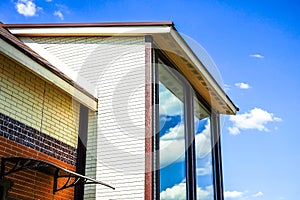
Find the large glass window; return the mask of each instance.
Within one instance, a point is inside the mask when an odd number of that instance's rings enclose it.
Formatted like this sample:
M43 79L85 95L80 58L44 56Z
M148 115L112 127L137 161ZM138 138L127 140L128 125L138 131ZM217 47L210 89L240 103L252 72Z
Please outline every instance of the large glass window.
M213 114L205 102L193 89L189 83L180 73L170 66L164 65L162 61L158 59L156 79L158 86L156 89L158 96L157 100L160 108L156 112L156 127L158 135L155 138L155 144L156 154L160 158L154 162L159 169L158 173L154 175L156 189L155 194L158 199L165 200L183 200L187 199L208 200L220 199L219 194L221 190L217 189L221 184L221 177L220 172L215 170L220 165L220 161L216 161L216 152L212 144L214 132L219 130L215 128L211 129L213 122L215 127L218 123L217 114ZM217 181L214 177L219 177Z
M159 127L160 129L159 134L160 180L160 199L179 199L183 200L186 199L186 171L185 142L184 107L184 89L183 85L163 64L159 64L158 68L159 72Z
M197 200L214 200L213 181L212 158L211 130L210 117L209 113L205 110L200 101L194 96L194 121L195 143L195 148L196 170L196 174L197 196Z

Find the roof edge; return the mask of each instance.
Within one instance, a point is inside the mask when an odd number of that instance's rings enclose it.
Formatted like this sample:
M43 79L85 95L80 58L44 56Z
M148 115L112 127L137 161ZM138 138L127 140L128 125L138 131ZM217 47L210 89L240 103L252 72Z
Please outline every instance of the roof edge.
M220 85L205 66L200 60L193 50L191 48L180 34L175 28L172 28L170 33L174 40L182 47L184 51L190 58L194 65L198 67L198 68L207 79L207 80L217 93L219 97L221 97L222 100L232 112L230 113L220 113L223 114L231 114L235 115L239 110L239 109L233 102L225 92Z
M45 63L33 55L33 54L22 47L17 45L17 44L0 34L0 44L1 42L0 48L1 52L6 55L13 59L20 64L26 67L33 72L42 77L46 80L54 84L74 97L80 102L88 107L92 110L97 111L98 99L70 79L67 78L64 74L60 73L55 69L49 66ZM41 65L45 70L37 70ZM25 55L21 59L19 55Z
M5 28L42 28L69 27L107 27L134 26L170 26L174 27L174 23L171 21L159 21L157 22L111 22L91 23L51 23L31 24L6 24L2 23L1 26Z

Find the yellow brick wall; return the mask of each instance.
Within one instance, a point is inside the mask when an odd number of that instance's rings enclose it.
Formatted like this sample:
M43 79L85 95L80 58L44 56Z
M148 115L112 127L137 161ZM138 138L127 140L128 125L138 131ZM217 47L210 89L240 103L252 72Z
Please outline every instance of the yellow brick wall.
M0 54L0 112L40 131L64 142L74 147L77 147L77 141L80 104L71 98L72 97L57 87L37 76L9 58L2 54Z

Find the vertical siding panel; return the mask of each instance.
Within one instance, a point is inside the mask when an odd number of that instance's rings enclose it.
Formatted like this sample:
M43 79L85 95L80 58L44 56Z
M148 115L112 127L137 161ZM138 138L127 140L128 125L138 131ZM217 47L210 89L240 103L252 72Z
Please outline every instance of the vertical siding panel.
M113 49L119 55L117 59L113 60L108 67L99 80L98 94L99 100L99 115L98 122L99 126L98 143L98 151L97 176L101 180L109 182L117 189L113 192L98 185L97 196L100 199L144 199L144 174L145 160L144 156L145 144L144 135L145 137L145 90L144 47L133 47L122 53L119 48Z
M99 102L98 107L97 120L89 121L91 129L89 131L87 149L87 159L86 174L104 182L111 184L117 190L112 190L101 185L91 186L86 186L85 191L85 199L139 199L144 199L145 179L145 44L144 37L61 37L57 38L45 37L32 37L31 39L45 49L61 62L65 64L72 70L82 77L89 81L97 90Z

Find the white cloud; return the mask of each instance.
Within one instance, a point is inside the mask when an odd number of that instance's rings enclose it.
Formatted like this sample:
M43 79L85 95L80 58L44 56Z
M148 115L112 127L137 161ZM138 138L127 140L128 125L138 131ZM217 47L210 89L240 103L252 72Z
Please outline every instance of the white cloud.
M257 58L262 59L265 57L261 54L250 54L249 56L253 58Z
M273 119L275 120L273 121L280 122L282 121L282 119L278 117L274 117Z
M209 122L205 125L205 129L202 132L198 133L197 132L195 137L196 147L196 155L197 155L199 159L201 159L205 157L210 153L212 148L211 147L211 134L210 125L210 121L207 121Z
M258 192L253 194L249 194L249 193L247 190L243 192L241 191L226 191L224 192L224 196L226 200L229 199L243 200L255 198L262 197L264 195L263 192Z
M162 136L160 138L160 165L162 168L167 166L175 162L179 162L184 160L185 145L184 134L184 125L185 124L181 123L176 126L172 128L170 128L168 132ZM196 143L196 150L198 158L201 159L205 158L211 151L211 146L210 133L211 135L210 129L210 125L209 120L208 122L205 126L205 129L199 133L197 133L195 137ZM202 173L207 172L206 166L205 169L198 169L203 171L202 172Z
M282 121L282 119L277 117L274 117L273 114L259 108L255 108L250 111L250 112L242 114L238 114L233 116L230 116L229 120L233 122L233 126L228 128L230 134L236 135L240 133L241 130L254 129L261 131L263 131L268 132L269 130L266 126L267 123L272 122L278 122Z
M181 161L184 160L185 145L184 134L184 126L182 123L172 128L170 128L169 132L168 132L160 138L160 165L162 168L167 166L175 162Z
M235 83L235 86L240 88L241 89L249 89L250 87L250 85L246 83L241 82L239 83Z
M224 84L223 86L225 91L227 92L231 90L231 86L227 84Z
M224 192L224 196L227 200L227 198L232 198L232 199L236 198L240 198L244 196L244 192L236 191L226 191Z
M169 132L162 136L160 139L162 141L178 140L182 140L183 139L184 141L184 125L185 124L181 123L176 126L172 128L170 128Z
M41 9L40 7L37 7L35 3L31 0L17 0L19 1L15 4L15 8L16 8L18 13L25 16L35 16L37 11Z
M182 199L186 199L186 183L183 182L173 186L172 188L168 188L160 193L160 196L162 200L173 200Z
M159 84L159 91L160 89L159 96L160 102L159 106L159 110L160 114L175 115L182 115L183 111L183 103L171 92L162 85L164 84Z
M53 15L59 17L62 21L64 18L63 13L59 10L58 10L54 12Z
M162 168L167 166L175 162L183 161L184 159L185 146L184 133L184 124L179 121L175 127L169 129L167 133L160 137L160 165ZM159 110L161 115L166 115L170 116L181 115L183 114L183 103L172 93L166 88L161 83L159 86L160 93L159 97L160 99Z
M166 200L173 200L186 199L186 184L185 182L181 182L181 183L175 185L171 188L168 188L160 193L160 195L161 199ZM207 200L211 200L212 199L213 191L213 186L208 186L204 188L197 186L197 199Z
M263 192L256 192L258 193L251 195L254 197L260 197L264 195Z
M202 176L207 175L212 173L212 163L209 161L205 163L203 167L198 167L196 170L197 177L198 176Z
M62 21L64 18L64 17L66 14L70 14L71 12L69 8L68 7L68 6L61 4L55 4L55 6L57 9L55 10L58 10L54 12L58 13L55 15L58 16Z
M211 200L213 195L213 187L211 184L210 186L206 186L204 189L198 186L197 187L197 199L206 200Z
M160 165L162 168L167 166L175 162L183 161L184 159L185 146L184 133L184 124L179 121L175 127L169 129L167 133L160 137ZM170 116L181 115L183 114L183 104L177 97L161 84L159 86L160 93L159 97L160 99L159 110L161 115L166 115Z

